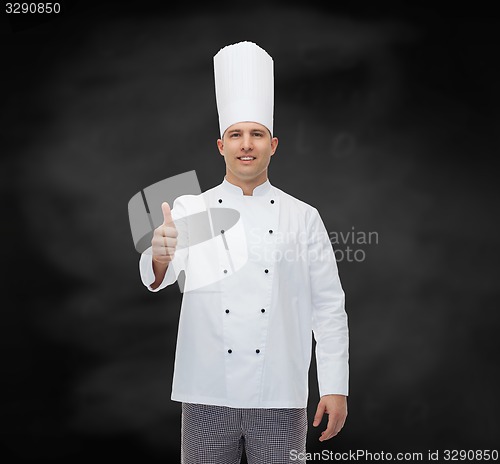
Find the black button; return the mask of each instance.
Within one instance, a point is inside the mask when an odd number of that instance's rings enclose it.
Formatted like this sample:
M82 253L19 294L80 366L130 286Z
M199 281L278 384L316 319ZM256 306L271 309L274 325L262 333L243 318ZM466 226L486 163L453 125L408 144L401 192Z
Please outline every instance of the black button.
M230 349L228 349L228 353L231 354L232 352L232 350Z
M270 200L270 203L273 204L274 204L274 200Z
M222 203L222 199L219 199L218 202L221 203Z
M224 234L224 230L221 230L221 234Z
M230 312L229 309L226 309L225 312L228 313Z
M273 230L269 230L269 233L272 234L273 232Z
M263 308L261 310L262 313L265 313L266 310Z
M268 269L264 269L266 270L263 272L268 273L269 272Z
M225 268L224 271L224 273L227 273L228 272Z
M256 349L256 352L257 354L261 352L260 351L259 349Z

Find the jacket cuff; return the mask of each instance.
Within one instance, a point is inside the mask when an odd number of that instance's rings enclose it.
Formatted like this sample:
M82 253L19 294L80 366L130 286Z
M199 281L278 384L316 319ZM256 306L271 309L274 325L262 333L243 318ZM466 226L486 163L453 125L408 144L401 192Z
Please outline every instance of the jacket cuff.
M152 292L157 292L167 286L173 284L177 280L177 276L174 270L173 260L168 265L163 281L156 289L151 288L151 284L155 282L155 275L153 269L153 264L152 260L151 247L143 253L142 252L139 262L139 266L141 279L144 285Z
M340 366L326 373L320 374L318 370L318 381L319 391L320 397L330 394L337 394L341 395L348 396L349 392L348 383L348 366Z

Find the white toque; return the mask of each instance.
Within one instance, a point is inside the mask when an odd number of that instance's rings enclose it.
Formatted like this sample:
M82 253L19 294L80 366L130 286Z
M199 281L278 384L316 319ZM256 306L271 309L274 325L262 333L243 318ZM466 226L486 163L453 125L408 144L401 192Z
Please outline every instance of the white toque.
M273 59L267 52L254 43L245 41L224 47L214 56L214 66L216 98L221 138L228 127L236 123L249 121L259 123L267 127L272 135L273 131L274 85Z

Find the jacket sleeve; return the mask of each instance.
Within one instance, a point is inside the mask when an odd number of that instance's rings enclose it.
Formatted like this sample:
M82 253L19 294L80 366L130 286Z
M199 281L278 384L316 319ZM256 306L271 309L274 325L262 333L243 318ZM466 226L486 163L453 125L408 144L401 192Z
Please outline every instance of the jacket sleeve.
M308 229L308 254L312 310L312 324L313 332L316 343L316 358L319 390L320 396L331 394L337 394L348 395L349 368L348 363L348 323L345 308L345 295L340 280L335 255L326 229L317 209L313 208Z
M152 246L141 254L139 262L139 267L141 279L144 285L152 292L156 292L176 282L181 271L186 269L189 251L188 242L188 233L186 213L186 208L184 204L182 196L174 201L171 213L178 233L177 242L177 247L173 259L169 264L164 278L162 282L156 289L152 289L151 285L155 280L152 264Z

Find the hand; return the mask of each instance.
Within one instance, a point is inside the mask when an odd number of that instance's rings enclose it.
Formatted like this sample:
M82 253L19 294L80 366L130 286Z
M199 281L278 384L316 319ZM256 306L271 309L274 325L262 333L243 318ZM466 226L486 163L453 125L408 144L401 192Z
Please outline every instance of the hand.
M320 424L325 413L328 415L328 421L327 428L321 434L319 441L325 441L337 435L343 427L347 416L347 398L343 395L332 394L330 395L325 395L320 399L313 422L313 426L316 427Z
M177 243L177 239L178 233L174 223L169 205L166 201L161 204L164 219L163 224L154 230L152 242L152 249L153 259L156 263L167 266L174 256Z

